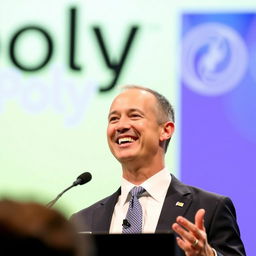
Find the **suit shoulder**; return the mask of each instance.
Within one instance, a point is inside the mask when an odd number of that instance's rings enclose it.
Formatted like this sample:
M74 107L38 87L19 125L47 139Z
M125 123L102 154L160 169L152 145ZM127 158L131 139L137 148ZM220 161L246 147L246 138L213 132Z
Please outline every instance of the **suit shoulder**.
M111 195L104 198L89 206L71 215L70 219L71 223L72 221L76 227L78 231L89 231L94 232L99 230L95 225L97 226L97 219L98 219L100 215L104 215L106 218L106 209L111 209L112 205L114 205L119 195L119 191L120 189L119 188L116 192Z
M205 206L205 208L214 209L218 211L220 211L232 213L232 214L236 219L236 212L234 204L232 200L229 196L224 195L209 191L208 191L204 189L193 186L188 186L192 193L193 198L195 198L199 201L202 206Z
M202 188L186 184L182 182L172 175L172 184L173 188L172 192L177 192L181 195L188 197L189 197L194 200L193 201L198 203L198 204L203 206L207 205L208 207L212 207L216 206L220 204L228 205L229 207L233 208L233 204L231 200L228 196L206 190Z
M77 216L89 215L98 208L108 203L109 201L114 199L118 197L120 189L120 188L112 194L102 199L83 209L78 211L73 214L72 214L71 218L73 218Z
M111 196L106 196L108 197L103 198L89 206L80 210L79 211L74 213L72 216L82 215L87 214L91 211L94 210L102 205L104 205L108 200Z

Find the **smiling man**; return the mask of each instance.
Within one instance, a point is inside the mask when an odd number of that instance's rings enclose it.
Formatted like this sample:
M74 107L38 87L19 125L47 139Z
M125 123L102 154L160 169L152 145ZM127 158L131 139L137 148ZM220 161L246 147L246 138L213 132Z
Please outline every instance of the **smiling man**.
M151 92L133 87L126 90L118 96L116 98L111 105L108 120L108 127L107 132L108 142L110 149L113 154L122 165L123 177L134 184L140 184L145 180L149 178L164 168L164 160L165 150L167 142L172 136L174 129L173 111L171 106L166 106L166 114L162 113L155 96Z
M78 224L79 231L90 231L94 233L154 233L174 231L178 234L177 243L187 256L212 256L216 255L231 256L242 256L246 254L240 237L239 228L237 224L234 205L229 198L202 190L182 183L165 168L165 154L174 131L174 112L172 106L165 97L150 89L138 86L128 86L114 99L109 109L107 135L109 147L112 153L122 166L122 181L121 186L114 194L75 214L70 218Z

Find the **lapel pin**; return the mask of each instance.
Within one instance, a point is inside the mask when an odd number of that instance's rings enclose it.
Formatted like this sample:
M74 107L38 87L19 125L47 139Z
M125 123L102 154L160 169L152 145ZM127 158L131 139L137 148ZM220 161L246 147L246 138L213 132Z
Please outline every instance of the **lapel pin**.
M184 203L182 202L178 202L180 201L176 202L176 206L183 207L184 205Z

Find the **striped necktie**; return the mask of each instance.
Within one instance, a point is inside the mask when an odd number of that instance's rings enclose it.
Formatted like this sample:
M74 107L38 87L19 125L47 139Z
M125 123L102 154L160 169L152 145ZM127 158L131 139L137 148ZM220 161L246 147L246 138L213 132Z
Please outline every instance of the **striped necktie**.
M131 198L129 202L129 206L127 214L123 224L123 233L142 233L142 208L140 203L138 199L139 197L145 190L143 187L136 187L136 186L130 191L131 197Z

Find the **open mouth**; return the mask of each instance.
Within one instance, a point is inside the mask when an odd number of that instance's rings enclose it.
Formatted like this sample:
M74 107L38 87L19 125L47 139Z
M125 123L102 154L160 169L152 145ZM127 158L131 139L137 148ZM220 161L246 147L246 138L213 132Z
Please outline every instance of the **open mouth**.
M118 145L129 144L137 140L137 138L128 136L126 137L118 138L116 141L116 142Z

